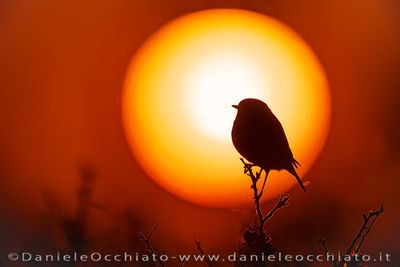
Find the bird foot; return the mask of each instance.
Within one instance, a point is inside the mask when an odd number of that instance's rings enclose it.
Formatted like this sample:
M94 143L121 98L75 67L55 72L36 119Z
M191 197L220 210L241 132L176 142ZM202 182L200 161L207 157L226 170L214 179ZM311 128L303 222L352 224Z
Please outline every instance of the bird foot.
M244 167L244 174L247 174L252 168L252 167L256 166L253 164L245 163L243 169Z
M242 158L239 159L242 161L242 162L244 166L243 165L244 170L244 174L247 174L250 170L251 172L252 167L256 165L250 163L244 162L246 161Z

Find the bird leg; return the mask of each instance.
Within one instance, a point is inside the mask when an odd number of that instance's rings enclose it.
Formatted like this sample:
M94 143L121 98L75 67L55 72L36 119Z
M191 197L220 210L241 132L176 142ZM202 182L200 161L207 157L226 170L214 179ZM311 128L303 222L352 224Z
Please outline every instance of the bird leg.
M270 171L271 170L265 170L266 173L265 176L261 190L258 196L259 199L261 199L265 186L268 175ZM263 169L260 170L260 176L261 174L261 173Z

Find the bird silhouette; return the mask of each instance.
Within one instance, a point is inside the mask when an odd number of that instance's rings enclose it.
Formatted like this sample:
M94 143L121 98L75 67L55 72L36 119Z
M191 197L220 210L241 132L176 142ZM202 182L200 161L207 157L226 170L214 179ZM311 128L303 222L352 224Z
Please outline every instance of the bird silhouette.
M234 122L231 134L233 143L237 151L246 159L253 164L260 167L265 170L267 174L272 170L280 170L285 169L295 177L303 190L306 191L305 187L295 170L299 164L294 158L283 128L279 121L266 104L260 100L248 98L243 100L237 105L231 105L238 110L236 118Z

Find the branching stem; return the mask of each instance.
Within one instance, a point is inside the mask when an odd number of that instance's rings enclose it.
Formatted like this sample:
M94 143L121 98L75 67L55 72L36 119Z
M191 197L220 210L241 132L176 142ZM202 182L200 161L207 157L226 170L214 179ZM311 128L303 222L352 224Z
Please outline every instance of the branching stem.
M159 225L159 223L156 224L156 225L151 231L146 238L142 233L139 233L139 239L142 240L146 247L149 252L153 254L157 258L159 257L159 253L155 250L151 244L151 237L152 235L158 227ZM163 263L164 262L159 260L157 261L160 265L160 266L164 267L166 265Z
M201 246L201 242L195 239L194 240L194 241L196 245L197 249L200 253L203 257L204 255L205 264L206 262L207 266L211 267L212 265L208 257L206 257L206 255L202 247Z
M368 215L363 214L363 223L358 232L356 236L349 247L346 251L347 256L348 255L353 255L359 252L360 249L365 239L376 220L379 215L384 211L384 205L382 204L379 209L375 211L371 211Z
M271 210L264 216L261 210L260 203L264 190L266 182L269 172L269 170L265 170L265 175L263 183L261 189L260 193L258 192L257 183L260 180L263 170L262 168L254 174L253 169L252 169L255 165L247 163L241 157L240 161L241 160L244 166L244 173L248 175L251 179L252 184L251 188L253 191L253 197L255 205L255 208L258 219L258 226L253 224L252 226L258 230L260 235L264 234L264 226L267 220L269 220L274 214L277 211L283 207L288 205L287 201L288 201L289 197L282 194L280 198L272 210Z
M355 237L352 241L345 254L353 256L359 253L362 246L364 242L366 237L370 231L375 222L379 216L384 210L384 205L382 204L378 210L372 211L367 215L363 214L363 222L358 232ZM336 267L340 267L345 266L347 262L345 261L336 261L338 262L333 262L333 266ZM325 250L326 253L330 252L326 245L326 239L322 239L318 240L323 246Z

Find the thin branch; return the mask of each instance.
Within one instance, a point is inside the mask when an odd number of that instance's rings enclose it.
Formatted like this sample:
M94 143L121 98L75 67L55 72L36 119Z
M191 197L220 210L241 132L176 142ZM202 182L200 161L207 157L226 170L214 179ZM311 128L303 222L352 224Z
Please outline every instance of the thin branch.
M251 178L252 184L251 188L253 189L253 200L254 198L256 212L259 220L259 226L257 227L261 235L264 231L264 226L263 215L261 211L260 204L260 199L261 197L259 193L258 194L257 181L258 181L260 177L261 171L256 173L256 175L255 176L252 169L253 165L248 163L246 163L242 158L240 159L244 165L244 172Z
M149 234L147 239L150 239L155 230L158 228L159 224L158 222L156 225Z
M363 236L362 236L361 240L356 248L355 253L356 254L358 253L361 247L364 242L366 237L370 231L376 220L380 214L384 211L384 208L383 203L380 207L380 209L374 212L373 211L371 216L371 211L369 215L369 216L373 217L373 218L370 224L365 231Z
M154 255L157 259L159 255L158 253L153 247L151 244L151 237L155 230L158 228L159 224L158 222L156 225L151 231L147 237L145 236L141 233L139 233L139 239L142 240L146 247L146 249ZM163 267L165 266L163 262L158 260L157 262Z
M363 218L363 223L348 249L346 250L346 254L349 255L353 255L359 251L366 237L375 221L380 214L384 211L384 208L383 203L378 210L374 211L370 211L370 212L367 217L364 213Z
M326 253L330 253L330 251L327 247L326 244L327 240L325 239L319 239L318 241L321 243L324 248L324 249Z
M204 255L204 260L207 265L211 267L212 265L208 257L206 257L206 255L202 247L201 246L201 242L197 240L194 237L194 241L196 245L197 249L200 253L203 257Z
M273 216L275 212L284 207L288 205L287 200L288 202L289 196L284 196L282 193L279 200L271 211L263 218L264 222L265 222Z
M244 173L248 175L251 179L252 183L251 189L253 190L253 197L255 205L256 212L258 219L258 226L252 224L252 227L258 230L260 235L264 234L264 226L267 220L271 218L276 211L283 207L288 205L287 201L288 201L289 197L281 195L279 200L273 209L265 216L263 214L260 207L260 201L262 197L265 185L269 172L270 171L264 171L266 172L264 181L262 187L261 191L262 192L258 193L257 183L261 176L263 170L261 167L259 172L254 173L252 169L255 165L247 163L241 157L240 159L244 165Z

